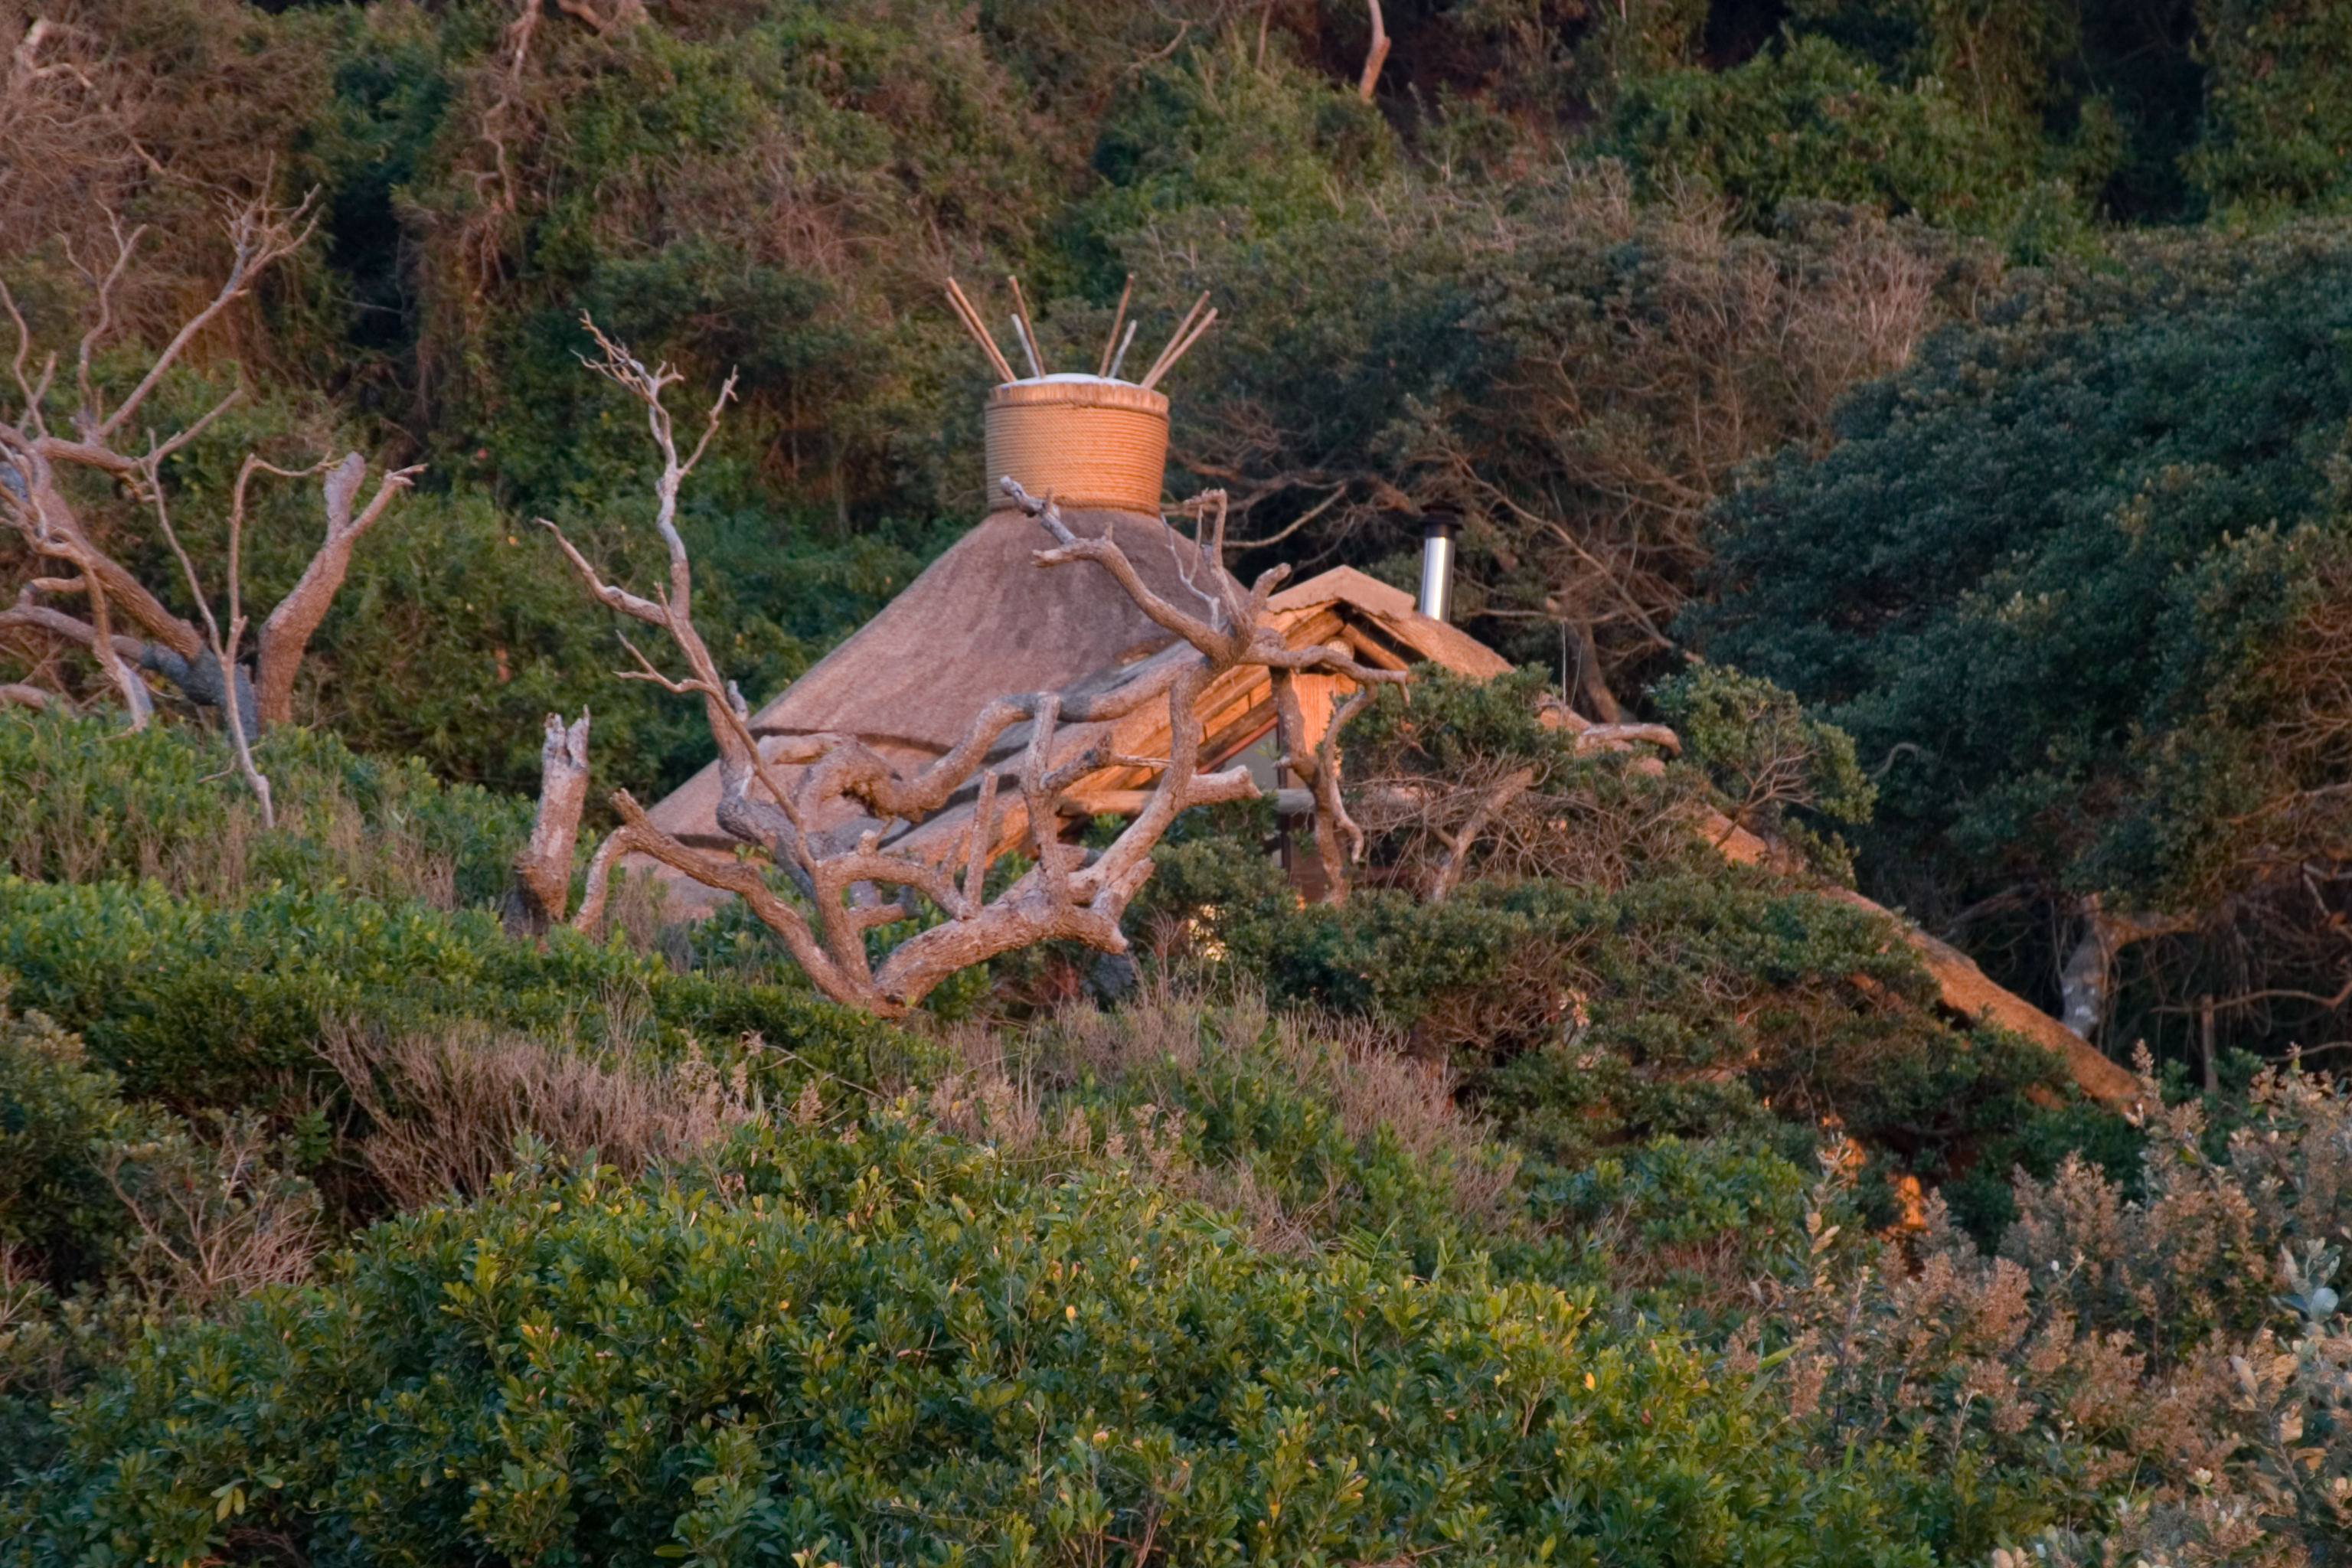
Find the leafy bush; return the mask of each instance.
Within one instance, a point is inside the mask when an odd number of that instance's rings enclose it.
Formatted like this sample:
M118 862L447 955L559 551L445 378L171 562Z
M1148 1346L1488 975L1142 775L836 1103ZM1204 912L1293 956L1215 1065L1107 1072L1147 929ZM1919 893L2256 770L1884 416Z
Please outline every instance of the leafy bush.
M2246 0L2204 0L2198 7L2209 68L2203 132L2184 161L2208 200L2222 212L2239 218L2276 218L2296 210L2342 211L2352 188L2347 180L2347 146L2352 143L2352 97L2347 94L2347 68L2352 68L2352 26L2338 8L2319 3L2253 4Z
M1300 524L1284 547L1295 558L1315 549L1409 582L1422 512L1449 512L1463 520L1459 619L1514 658L1554 667L1569 683L1633 693L1661 669L1664 631L1706 561L1701 513L1739 465L1788 441L1817 440L1836 398L1853 383L1902 364L1918 336L1984 286L1997 258L1948 235L1818 202L1790 210L1768 237L1738 232L1721 203L1643 204L1615 163L1542 163L1501 189L1400 178L1380 187L1378 201L1299 209L1172 211L1115 238L1144 287L1165 298L1212 286L1228 314L1185 366L1208 395L1177 400L1176 461L1228 489L1257 538Z
M1850 735L1805 713L1794 695L1770 682L1694 659L1685 670L1659 685L1654 699L1740 826L1772 837L1788 837L1800 827L1791 812L1812 812L1852 826L1869 821L1876 792L1858 766Z
M334 738L283 728L263 738L256 760L272 777L279 829L266 834L223 740L166 724L126 735L103 720L14 714L0 723L0 857L22 878L76 882L153 877L179 894L230 902L271 883L335 884L375 897L423 899L445 906L494 903L513 880L508 863L530 826L530 804L467 786L443 786L420 763L362 757Z
M1437 905L1393 890L1360 890L1343 906L1304 907L1252 844L1194 840L1165 855L1146 898L1165 952L1256 978L1280 1001L1376 1016L1454 1060L1503 1131L1535 1154L1578 1166L1609 1145L1666 1134L1698 1136L1835 1114L1866 1144L1896 1152L1903 1165L1934 1177L1982 1134L2010 1126L2036 1086L2055 1089L2061 1068L2045 1049L1990 1029L1957 1029L1936 1014L1932 984L1883 920L1832 897L1780 884L1773 875L1723 866L1652 874L1614 891L1547 882L1475 883Z
M2043 144L2043 129L2006 103L1996 116L1963 98L1958 85L1927 74L1910 83L1889 83L1874 65L1817 34L1790 39L1727 71L1685 68L1638 79L1615 100L1608 144L1640 167L1657 188L1697 175L1734 200L1751 223L1765 223L1792 198L1825 199L1864 205L1973 234L1996 236L2032 256L2059 243L2087 244L2087 204L2075 192L2102 184L2113 149L2093 145L2074 160L2078 186L2054 177L2066 166Z
M418 758L441 776L528 794L537 791L541 715L593 709L593 763L605 784L658 795L707 763L708 733L699 718L666 693L610 679L630 662L610 616L586 601L544 531L470 487L406 499L358 551L349 580L318 637L298 695L298 715L372 754ZM688 503L680 521L700 571L697 610L730 676L754 695L781 689L906 585L947 537L938 530L898 525L839 542L818 536L809 519L747 506L714 507ZM642 529L619 527L645 478L617 474L592 509L573 501L558 512L572 537L622 580L643 582Z
M1767 1332L1787 1336L1783 1383L1797 1409L1819 1414L1825 1453L1850 1444L1925 1443L1954 1457L1925 1502L1931 1515L1978 1513L1973 1550L2033 1542L2039 1560L2070 1565L2130 1556L2189 1565L2322 1561L2343 1542L2352 1457L2345 1415L2352 1393L2352 1325L2333 1287L2345 1205L2347 1101L2343 1085L2288 1071L2264 1074L2252 1089L2247 1121L2221 1138L2194 1104L2152 1115L2135 1200L2089 1163L2069 1159L2048 1182L2019 1178L2015 1221L1990 1257L1949 1228L1940 1201L1931 1202L1924 1228L1855 1277L1827 1267L1795 1280L1773 1302Z
M1786 686L1853 737L1880 783L1875 825L1859 835L1866 878L1934 925L2018 885L2056 900L2103 890L2121 907L2209 917L2326 836L2297 834L2292 819L2328 766L2326 737L2289 733L2333 655L2326 627L2302 619L2342 569L2344 518L2329 480L2352 402L2345 355L2347 237L2339 226L2308 225L2250 243L2188 238L2128 246L2126 270L2066 267L2026 284L1981 323L1933 338L1912 367L1856 395L1826 453L1787 452L1724 504L1717 521L1717 604L1693 609L1685 624L1709 654ZM2250 979L2210 990L2296 988L2299 946L2270 971L2258 943L2226 955ZM2305 691L2280 689L2292 654ZM2265 933L2284 945L2298 921L2290 918Z
M38 1014L0 1013L0 1249L15 1255L8 1284L21 1277L61 1287L89 1277L126 1236L127 1217L105 1177L100 1152L110 1141L145 1139L161 1130L158 1121L123 1104L114 1075L89 1066L81 1041Z
M85 1036L93 1058L121 1077L128 1093L186 1105L269 1106L301 1100L300 1081L331 1072L315 1049L331 1027L396 1033L468 1022L548 1037L624 1046L641 1037L676 1050L688 1034L718 1046L753 1033L856 1083L904 1072L912 1043L898 1032L795 990L670 973L658 961L559 931L544 943L506 937L490 912L383 902L327 889L274 888L226 910L174 899L158 885L56 886L0 878L0 966L17 976L17 997Z
M1015 1033L960 1028L950 1035L963 1061L933 1088L926 1107L942 1127L992 1144L1013 1164L1055 1170L1075 1144L1131 1150L1172 1194L1239 1211L1257 1245L1273 1253L1309 1255L1376 1234L1422 1268L1522 1234L1517 1152L1490 1140L1488 1126L1456 1102L1456 1078L1442 1065L1409 1058L1394 1037L1358 1021L1294 1013L1270 1016L1262 996L1244 985L1219 1004L1159 982L1111 1014L1077 1004Z
M739 1195L629 1188L606 1176L525 1175L478 1205L418 1213L370 1233L314 1290L266 1295L235 1323L155 1339L62 1414L67 1455L19 1497L20 1548L36 1562L95 1550L198 1555L278 1539L316 1559L430 1560L490 1552L510 1561L669 1554L701 1562L1061 1554L1148 1540L1180 1554L1357 1562L1445 1545L1501 1560L1604 1563L1928 1563L1866 1461L1800 1464L1787 1427L1671 1334L1609 1337L1582 1302L1538 1286L1496 1284L1474 1262L1415 1280L1375 1244L1294 1268L1239 1245L1221 1217L1165 1201L1113 1166L1043 1183L885 1114L848 1136L785 1128L744 1146Z

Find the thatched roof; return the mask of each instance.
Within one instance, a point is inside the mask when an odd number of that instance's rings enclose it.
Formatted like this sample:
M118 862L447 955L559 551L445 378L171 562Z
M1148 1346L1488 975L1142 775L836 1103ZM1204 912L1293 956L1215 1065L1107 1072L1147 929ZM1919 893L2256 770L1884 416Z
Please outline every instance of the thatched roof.
M1007 693L1056 689L1072 698L1147 676L1164 661L1199 657L1146 618L1100 569L1084 563L1040 569L1033 554L1050 542L1025 515L995 513L940 558L882 612L754 716L753 730L765 742L824 732L858 735L902 768L918 767L947 751L987 702ZM1419 614L1411 595L1349 568L1338 568L1276 595L1269 606L1291 645L1345 640L1363 662L1391 668L1426 659L1483 678L1508 669L1508 662L1459 629ZM1269 687L1263 668L1231 670L1202 696L1208 742L1203 763L1213 765L1254 743L1273 723ZM1153 589L1181 603L1192 596L1177 571L1192 549L1154 518L1119 511L1076 511L1067 519L1077 532L1112 531ZM714 763L651 809L654 824L688 844L725 854L733 844L716 825L719 777ZM897 825L886 841L917 850L958 833L977 783L924 824ZM1164 752L1166 716L1156 702L1124 723L1113 749L1132 756ZM1113 811L1146 780L1108 769L1075 787L1075 802ZM1104 726L1067 725L1057 734L1057 753L1073 754L1099 737ZM877 823L855 816L811 825L845 844ZM1030 726L1021 723L999 738L991 756L1009 760L1028 745ZM1004 806L997 814L1008 844L1026 831L1018 809ZM690 905L711 896L680 879L676 891Z
M1052 542L1031 518L1016 513L992 513L939 558L875 617L754 715L754 733L773 738L827 732L859 735L898 766L919 766L947 751L987 702L1007 693L1058 689L1089 674L1155 653L1171 642L1098 568L1085 564L1040 569L1033 554ZM1071 527L1086 534L1111 531L1153 589L1180 602L1189 598L1177 569L1192 550L1152 516L1083 510L1066 514ZM690 844L715 848L730 845L715 823L720 780L715 761L650 810L655 825Z

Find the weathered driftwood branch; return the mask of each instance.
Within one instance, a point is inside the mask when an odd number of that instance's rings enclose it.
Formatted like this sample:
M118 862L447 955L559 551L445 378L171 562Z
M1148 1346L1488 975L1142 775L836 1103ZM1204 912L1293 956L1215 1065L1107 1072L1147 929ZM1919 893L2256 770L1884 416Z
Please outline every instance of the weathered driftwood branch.
M41 575L22 585L15 606L0 615L0 630L41 636L88 651L121 694L135 728L144 722L151 703L141 670L162 672L198 705L220 709L247 780L266 801L267 784L252 763L250 745L261 725L290 720L294 682L307 647L346 575L352 548L419 468L387 472L365 509L352 510L367 465L355 452L335 466L289 470L247 457L234 489L225 584L226 623L215 616L192 559L181 545L169 510L164 465L239 401L238 390L174 433L130 451L117 443L198 335L253 289L268 268L303 246L316 222L309 200L288 211L256 199L230 214L231 265L214 296L184 321L121 401L110 409L96 365L117 332L116 292L136 257L144 230L114 227L114 256L103 270L84 269L91 292L88 321L75 352L69 435L51 428L48 410L59 363L52 353L33 372L33 335L3 284L0 300L16 336L10 366L17 395L14 417L0 418L0 518L20 533L37 558L70 565L70 575ZM247 622L242 607L239 554L248 483L257 471L295 478L324 469L327 537L295 587L264 621L257 637L256 679L238 665ZM68 496L68 476L79 471L105 475L151 510L195 599L198 621L180 617L93 538ZM43 595L85 598L87 620L37 600Z
M1120 917L1151 869L1150 851L1181 812L1193 805L1255 796L1246 768L1202 773L1200 698L1213 679L1240 665L1343 678L1363 687L1405 676L1358 665L1342 647L1290 648L1265 608L1284 571L1268 572L1245 592L1222 564L1223 509L1204 533L1191 583L1209 613L1198 616L1153 592L1113 538L1076 535L1050 498L1032 497L1008 478L1003 488L1053 541L1034 557L1042 568L1096 563L1156 623L1182 639L1197 655L1106 694L1066 701L1055 691L1007 695L984 707L944 756L905 774L861 740L838 736L796 737L762 751L740 693L725 679L691 618L692 565L674 522L678 489L708 446L734 383L721 389L693 452L681 456L663 394L681 378L667 365L648 368L588 322L602 355L590 365L639 402L662 462L653 521L669 553L667 587L652 599L609 582L557 531L557 543L592 596L626 617L663 628L688 672L673 678L631 644L637 668L622 675L700 697L720 755L720 826L771 863L698 852L658 828L625 791L612 797L623 823L594 852L575 926L588 930L603 917L615 864L640 854L703 885L739 895L827 996L886 1016L906 1011L950 975L1003 952L1057 938L1121 953ZM1157 702L1168 705L1170 744L1132 818L1108 847L1091 854L1060 837L1069 788L1113 762L1101 745L1056 745L1065 724L1106 724ZM884 824L915 820L946 806L977 774L977 802L964 832L927 857L883 847L881 828L868 829L848 848L823 841L810 826L855 815ZM1018 794L1032 863L992 899L985 884L1005 826L998 803L1007 784ZM1302 774L1326 781L1336 808L1337 756L1328 735L1318 752L1295 742ZM868 940L882 926L929 920L875 963ZM1031 731L1016 763L988 760L1006 732L1025 721ZM782 870L793 891L780 889L771 870Z
M513 861L518 884L509 900L504 921L510 933L538 935L563 920L567 909L572 860L590 775L587 748L591 715L584 709L580 718L567 727L561 713L550 713L545 718L541 792L530 836Z
M1380 0L1369 0L1371 37L1359 82L1360 99L1368 103L1373 100L1378 80L1391 47L1391 40L1386 30Z

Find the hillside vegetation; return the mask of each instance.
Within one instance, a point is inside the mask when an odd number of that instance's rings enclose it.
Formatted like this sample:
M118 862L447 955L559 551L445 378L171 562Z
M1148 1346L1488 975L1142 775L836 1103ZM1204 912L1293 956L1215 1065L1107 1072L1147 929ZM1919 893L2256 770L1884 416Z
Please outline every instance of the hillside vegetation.
M1221 1L412 1L0 0L2 555L23 594L0 627L0 1563L859 1563L2323 1564L2352 1542L2352 1331L2339 1294L2352 1100L2327 1073L2352 1017L2345 737L2352 734L2352 20L2291 0ZM1219 324L1175 373L1171 498L1226 493L1237 573L1346 564L1409 585L1425 519L1460 521L1459 620L1520 668L1481 684L1422 666L1352 718L1338 776L1366 842L1342 900L1302 899L1271 799L1188 809L1154 847L1118 963L1065 941L998 953L887 1022L827 1001L740 900L684 921L658 881L624 874L588 930L529 919L515 889L549 711L593 710L592 829L703 766L722 701L633 679L620 618L583 594L541 519L633 593L668 585L645 408L581 362L674 366L680 409L736 392L676 512L712 663L756 703L859 626L981 514L981 363L940 298L954 275L1001 321L1017 273L1049 363L1090 369L1129 277L1147 348L1206 289ZM343 464L395 479L299 658L289 721L242 718L221 635L310 580ZM2048 1049L1948 1005L1899 920L1954 943L2142 1074L2131 1114L2084 1096ZM133 583L211 653L106 637ZM940 912L915 900L849 933L880 952ZM542 868L576 899L590 844ZM236 234L286 242L240 273Z

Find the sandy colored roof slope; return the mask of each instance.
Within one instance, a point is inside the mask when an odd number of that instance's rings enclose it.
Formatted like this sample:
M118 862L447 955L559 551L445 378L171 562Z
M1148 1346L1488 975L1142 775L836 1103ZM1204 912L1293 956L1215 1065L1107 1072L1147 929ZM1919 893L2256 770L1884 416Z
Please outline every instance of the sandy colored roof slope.
M1003 511L990 516L948 550L877 616L753 716L755 734L781 737L829 731L859 735L901 767L944 753L987 701L1005 693L1061 689L1094 672L1160 649L1172 640L1141 613L1100 568L1086 563L1041 569L1032 556L1052 542L1031 518ZM1113 533L1154 591L1182 602L1190 596L1177 568L1192 548L1154 518L1126 512L1076 511L1066 521L1080 534ZM719 784L715 762L651 809L654 824L689 843L716 847L722 842L715 819Z

